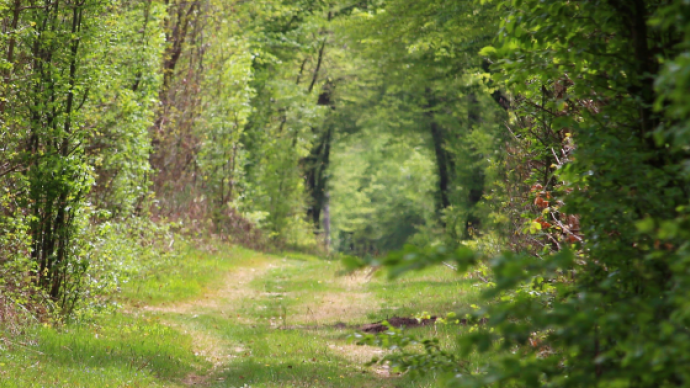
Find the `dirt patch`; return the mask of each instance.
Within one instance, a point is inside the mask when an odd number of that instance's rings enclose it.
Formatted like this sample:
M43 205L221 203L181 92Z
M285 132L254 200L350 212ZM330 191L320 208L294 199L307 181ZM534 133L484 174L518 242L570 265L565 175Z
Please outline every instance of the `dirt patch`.
M227 362L227 360L235 357L227 351L230 345L227 341L224 341L198 330L191 330L187 329L186 332L194 339L193 348L196 356L202 357L207 361L212 364L214 369L219 367ZM181 326L179 329L184 330Z
M276 266L263 262L255 262L253 268L239 268L229 272L223 282L223 286L216 290L191 301L167 305L155 306L145 306L142 310L165 313L188 315L196 319L198 313L206 309L220 311L223 315L232 316L236 319L241 319L232 314L233 306L238 305L232 301L256 299L260 297L262 293L250 287L250 282ZM163 323L190 335L193 339L195 355L202 357L212 364L212 371L222 366L227 365L232 358L237 357L230 350L230 344L215 337L186 325L164 319ZM201 376L191 372L180 382L187 386L196 386L200 387L207 386L209 377L212 373L207 376ZM235 352L240 348L234 348Z
M375 346L350 344L343 344L333 343L329 345L329 349L334 353L357 365L361 368L365 368L364 365L370 362L375 358L379 359L389 353L389 351ZM391 371L390 366L388 362L384 362L368 366L367 368L377 376L381 378L390 378L396 376Z
M375 357L379 358L386 354L385 350L381 348L373 346L364 345L348 344L332 343L328 345L330 350L336 354L340 355L351 362L361 365L371 361Z
M207 380L205 376L199 376L193 373L191 373L182 380L182 384L189 386L203 386L205 385Z
M292 311L288 311L287 321L299 324L305 324L315 326L329 325L338 322L344 317L355 320L378 308L379 303L373 295L369 293L352 291L350 292L331 292L315 294L315 300L296 306Z
M355 289L359 289L366 284L377 278L378 278L378 271L367 268L368 269L360 270L354 272L342 275L336 277L336 282L340 285L349 290Z
M251 268L239 268L229 272L223 282L223 286L216 290L191 301L168 305L152 306L144 306L143 310L167 313L184 314L188 314L201 309L224 310L230 309L234 304L227 301L242 300L249 300L255 298L260 297L262 293L253 289L249 285L253 279L262 275L277 266L261 262L254 264L258 266Z
M438 317L433 316L428 319L423 319L419 320L415 318L397 317L393 317L386 320L390 326L398 328L404 327L405 328L411 328L429 325L434 323ZM379 322L362 325L359 329L364 332L371 333L377 333L387 331L389 327L383 324L384 320Z
M186 325L180 324L175 322L163 321L162 324L172 327L183 333L190 335L193 339L193 349L195 356L202 357L212 365L211 373L224 365L237 356L230 351L230 343L207 334L200 330L194 329ZM182 380L183 385L204 387L211 374L202 376L192 372ZM235 354L238 348L234 348Z

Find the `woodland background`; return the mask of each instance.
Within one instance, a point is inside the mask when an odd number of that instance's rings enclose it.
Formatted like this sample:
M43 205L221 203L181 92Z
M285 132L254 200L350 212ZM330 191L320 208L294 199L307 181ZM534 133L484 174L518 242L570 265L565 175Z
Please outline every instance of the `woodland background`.
M216 238L262 250L294 250L344 256L347 266L387 265L393 275L439 263L479 272L486 283L487 304L475 313L489 322L465 338L460 355L431 347L424 356L412 354L392 360L403 370L440 370L448 384L495 386L669 387L690 385L689 371L690 199L690 3L683 0L483 0L479 1L409 0L333 1L325 0L1 0L0 71L0 322L19 322L25 315L75 322L113 306L111 297L122 280L145 268L166 263L159 257L181 242ZM490 369L467 371L460 360L472 351L505 350ZM509 350L535 342L527 354ZM398 333L385 341L409 341L405 334ZM363 340L381 344L381 337L369 336Z

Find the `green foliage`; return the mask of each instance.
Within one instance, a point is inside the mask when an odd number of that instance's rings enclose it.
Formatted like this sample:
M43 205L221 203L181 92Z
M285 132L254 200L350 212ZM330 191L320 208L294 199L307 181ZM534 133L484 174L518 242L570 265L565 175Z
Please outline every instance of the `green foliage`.
M459 4L435 2L388 1L354 8L351 17L341 22L338 31L358 58L356 64L366 68L347 75L353 79L348 87L338 95L336 106L341 127L348 132L359 131L368 134L408 139L431 152L429 158L434 164L420 187L425 187L435 175L433 199L425 198L429 189L423 189L414 206L423 217L411 220L405 212L392 212L381 209L392 222L361 226L357 233L365 235L399 234L394 245L387 244L384 250L402 246L406 242L422 244L441 241L451 246L491 228L481 204L482 196L498 175L495 166L500 157L497 142L501 137L497 124L503 117L503 111L491 98L492 91L483 81L486 77L481 58L474 54L497 28L491 23L496 14L491 7L470 2ZM414 239L407 240L415 226L419 230ZM362 212L379 206L375 203L362 208ZM386 172L387 165L371 166ZM401 235L396 228L409 230ZM434 206L432 217L429 212L429 205ZM399 214L394 222L393 214Z
M684 348L683 318L677 314L684 308L675 295L684 280L683 272L677 272L684 257L678 249L682 244L675 233L652 235L639 233L634 224L652 214L662 223L675 218L687 199L688 181L678 172L682 157L653 140L653 133L667 122L650 110L656 94L650 78L658 75L659 67L651 51L673 58L679 48L677 44L655 39L658 35L670 34L676 39L678 31L649 27L651 15L665 11L665 7L655 2L636 2L633 6L620 8L616 2L605 5L588 2L573 4L534 1L517 3L504 27L509 37L503 46L501 67L516 92L529 98L540 96L542 102L537 106L556 131L572 130L576 146L571 163L557 177L574 191L564 199L568 213L579 215L584 237L583 249L572 265L560 253L535 264L543 271L559 269L576 270L575 282L565 281L553 275L535 273L555 284L555 289L546 289L550 304L545 304L544 298L518 298L514 306L506 306L504 312L530 321L530 325L502 324L502 331L511 334L503 339L506 346L524 343L531 330L545 333L547 343L554 351L520 363L528 372L505 368L499 376L500 380L522 382L535 381L562 386L655 386L678 383L687 379L683 366L689 353ZM559 83L568 86L547 94L543 90L544 85ZM520 273L497 273L497 282ZM559 369L558 364L567 363L567 369ZM674 354L668 359L661 354Z
M91 216L129 215L147 191L149 128L158 85L158 65L162 44L159 23L165 12L161 5L152 2L132 4L107 4L98 1L66 2L43 6L27 6L24 1L16 1L2 9L2 17L12 28L4 42L8 48L3 59L5 84L0 111L5 142L0 180L13 193L3 204L2 224L13 225L2 232L9 239L26 234L29 246L24 248L10 244L7 248L16 263L28 262L17 275L38 285L50 298L54 306L68 316L79 303L82 293L88 293L92 248L89 226Z
M382 334L375 335L371 334L355 334L352 338L357 340L357 345L367 345L378 346L395 352L384 356L380 359L376 358L371 360L369 364L387 364L397 373L406 373L413 377L436 375L437 379L445 379L449 376L461 374L471 374L471 364L460 360L455 352L443 348L438 338L418 339L414 334L407 334L403 329L395 328L386 321L382 322L388 329ZM423 352L419 352L415 347L423 347Z
M206 186L212 201L216 203L217 215L215 220L217 224L224 225L224 220L218 218L233 201L238 202L244 179L242 166L247 155L240 140L251 111L250 101L255 91L249 86L252 78L251 59L246 42L222 41L213 46L214 51L207 54L211 62L218 65L209 70L205 80L209 89L213 91L204 102L201 130L203 140L199 154L199 165ZM233 29L227 29L227 23L219 23L219 34L231 34Z
M86 153L89 165L93 168L96 181L90 197L99 211L108 212L102 216L128 217L146 196L149 190L149 176L151 172L149 163L150 145L149 129L153 123L161 80L159 64L164 45L161 23L166 15L166 9L162 4L150 1L129 3L109 7L110 13L102 16L99 22L108 28L101 28L99 36L84 48L97 65L95 74L91 75L87 86L88 94L83 107L85 126L95 129L86 133Z
M444 382L447 386L574 387L665 387L686 385L688 378L687 301L687 192L690 186L685 169L688 148L682 139L687 116L679 91L686 79L687 23L682 24L688 9L686 4L642 1L628 2L493 1L504 14L498 48L481 50L493 60L498 81L505 82L515 96L509 127L514 137L506 162L508 178L498 186L495 193L509 221L524 217L524 223L510 225L513 252L489 259L490 281L485 300L498 300L476 312L488 319L486 327L460 338L460 360L474 352L501 352L490 366L470 371L457 370L457 365L423 364L426 372L437 366L455 374ZM469 251L423 250L411 248L386 259L395 274L443 262L456 262L460 268L474 263ZM422 362L435 360L431 352ZM420 364L407 363L408 369Z
M323 83L320 72L323 61L325 40L315 38L314 34L325 28L325 6L318 4L303 5L287 1L273 3L269 2L250 5L253 12L252 26L261 32L251 39L251 49L255 52L253 60L254 77L252 85L257 92L251 103L254 109L244 133L244 143L249 151L245 164L247 180L241 208L248 212L265 212L267 216L262 223L276 243L282 242L292 246L304 248L317 245L313 233L314 227L303 221L310 205L307 201L310 189L304 172L308 169L306 161L319 134L327 108L318 104L319 87Z
M164 223L156 224L147 219L139 217L132 217L116 222L108 221L91 228L83 238L90 243L87 255L90 264L89 270L85 275L86 281L83 286L82 295L71 318L77 322L88 322L113 312L120 307L119 298L129 290L128 286L134 279L138 279L152 268L175 264L174 259L186 242L173 232L174 225Z
M398 248L420 231L426 225L433 225L434 211L433 195L435 182L433 161L420 136L397 139L385 132L376 134L363 132L348 139L339 139L340 145L336 147L331 169L333 176L330 189L333 242L334 249L355 254L372 254Z
M84 200L92 184L91 167L86 163L83 144L86 137L85 120L80 104L88 95L87 80L97 73L96 56L83 50L99 38L99 29L94 27L92 16L98 15L102 7L100 2L88 1L80 4L64 4L54 7L32 8L22 13L24 25L34 30L16 42L19 55L31 58L14 69L15 78L27 82L12 95L15 124L24 123L28 129L23 140L28 144L22 151L22 163L26 168L26 183L21 205L31 213L30 225L32 256L37 264L35 275L36 281L65 313L69 313L78 299L83 275L89 263L79 257L82 245L78 241L78 230L84 225L86 208ZM19 13L20 1L15 6L15 12Z
M4 214L0 219L0 306L2 310L0 321L9 326L31 318L33 314L38 313L33 309L46 299L44 294L32 281L31 273L35 270L36 263L32 261L27 253L30 249L30 236L28 232L28 222L18 209L16 196L8 190L0 195L1 208Z

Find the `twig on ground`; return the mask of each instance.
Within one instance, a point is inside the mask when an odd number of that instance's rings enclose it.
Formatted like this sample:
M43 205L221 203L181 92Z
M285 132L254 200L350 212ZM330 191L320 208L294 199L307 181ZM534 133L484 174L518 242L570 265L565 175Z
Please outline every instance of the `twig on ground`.
M34 352L41 355L45 355L44 353L31 348L31 347L25 344L20 343L11 341L6 338L2 337L4 338L0 338L1 339L6 343L17 346L23 347L30 351Z

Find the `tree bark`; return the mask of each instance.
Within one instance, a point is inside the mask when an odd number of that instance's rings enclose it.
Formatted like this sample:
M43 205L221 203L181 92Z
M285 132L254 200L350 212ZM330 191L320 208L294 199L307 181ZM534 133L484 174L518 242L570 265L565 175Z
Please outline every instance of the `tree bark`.
M429 128L434 149L438 174L438 193L436 206L437 210L437 215L442 226L445 227L445 223L442 219L442 214L444 210L450 206L449 191L450 179L449 166L451 163L450 157L445 148L445 141L441 127L435 119L434 114L434 109L437 104L435 97L430 89L427 88L426 92L428 102L426 108L426 115L429 120Z

